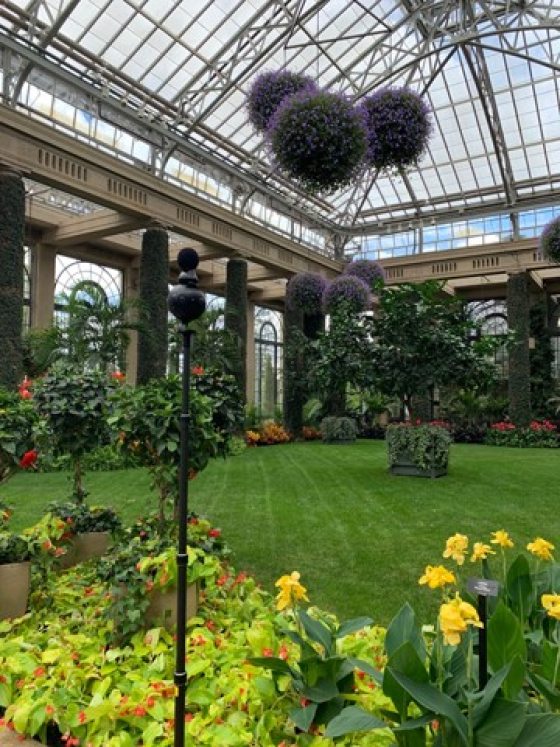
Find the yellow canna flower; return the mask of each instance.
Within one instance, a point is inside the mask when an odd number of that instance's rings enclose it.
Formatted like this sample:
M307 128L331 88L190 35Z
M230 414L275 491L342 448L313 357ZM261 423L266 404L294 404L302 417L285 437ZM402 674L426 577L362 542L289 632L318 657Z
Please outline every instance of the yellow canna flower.
M288 607L293 607L297 601L304 600L309 601L306 595L307 590L303 585L299 583L300 573L294 570L289 576L285 575L278 579L274 585L281 589L276 598L276 606L278 610L282 610Z
M532 542L527 544L527 549L541 560L553 560L552 551L556 548L553 544L542 538L538 537Z
M456 576L442 565L438 566L427 565L425 569L424 574L419 580L418 584L422 585L427 584L430 589L442 588L448 584L456 584Z
M510 548L514 546L513 542L506 531L502 530L497 531L492 533L493 539L491 539L491 544L496 544L503 548Z
M474 562L487 559L489 554L495 554L495 552L490 546L490 545L479 542L474 543L473 550L470 560Z
M463 565L468 548L468 537L457 532L456 534L448 538L446 542L446 548L443 553L443 558L453 558L458 565Z
M547 612L547 615L557 620L560 620L560 594L542 594L541 601L542 605Z
M439 617L440 628L444 636L445 643L449 645L458 645L461 639L461 635L467 631L469 625L481 628L483 625L480 621L477 611L472 605L463 601L458 594L453 601L442 604L440 608Z

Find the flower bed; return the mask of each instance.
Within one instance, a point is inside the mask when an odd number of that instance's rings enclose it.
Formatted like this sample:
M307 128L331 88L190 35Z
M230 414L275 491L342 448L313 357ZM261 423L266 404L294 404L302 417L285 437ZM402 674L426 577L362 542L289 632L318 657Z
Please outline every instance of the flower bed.
M485 442L488 445L527 448L555 448L560 447L560 438L555 425L547 420L533 420L527 428L518 427L508 420L492 424L486 433Z
M267 421L257 430L248 430L245 434L245 439L248 446L263 446L289 442L291 439L289 434L282 425L273 421Z

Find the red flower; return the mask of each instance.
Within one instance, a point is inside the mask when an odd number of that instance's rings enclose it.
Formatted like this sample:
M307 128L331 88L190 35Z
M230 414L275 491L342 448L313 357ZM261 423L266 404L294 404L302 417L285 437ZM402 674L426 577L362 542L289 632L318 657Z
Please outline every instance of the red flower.
M141 717L146 716L147 712L145 708L141 706L137 706L133 711L134 715Z
M221 534L221 530L217 529L211 529L210 531L209 529L208 536L211 537L216 538L220 536Z
M28 469L32 467L36 463L38 456L38 452L35 450L26 451L20 460L19 465L22 469Z
M21 388L20 387L19 392L21 398L26 400L28 399L32 399L32 396L29 390Z
M78 717L80 724L86 723L85 722L87 719L87 717L84 711L80 711L80 712Z
M265 647L262 651L262 656L268 658L273 657L274 653L272 649L270 648Z
M202 375L204 374L204 370L203 367L199 366L194 366L191 370L192 374L195 375Z
M115 371L111 373L111 377L113 380L120 381L125 380L126 376L123 372L119 371Z
M38 678L43 676L47 673L44 667L40 666L35 669L33 673L34 677Z

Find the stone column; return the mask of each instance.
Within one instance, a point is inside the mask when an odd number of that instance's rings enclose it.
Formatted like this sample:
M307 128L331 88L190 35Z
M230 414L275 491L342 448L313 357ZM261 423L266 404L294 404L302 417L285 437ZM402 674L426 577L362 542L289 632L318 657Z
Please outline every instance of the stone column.
M226 277L226 292L224 317L225 321L225 329L231 331L236 336L238 344L236 354L236 360L232 362L234 367L228 372L234 375L238 383L240 395L245 403L247 388L247 333L248 297L247 283L248 271L247 261L240 258L232 258L227 262Z
M43 244L37 244L32 248L31 259L31 328L36 329L47 329L53 326L54 319L54 305L56 274L56 263L57 251L55 247Z
M254 404L255 400L255 380L256 370L255 347L255 304L248 300L247 309L247 323L246 346L246 400L248 404Z
M0 348L0 385L14 390L21 380L23 373L22 346L24 247L25 213L25 190L23 180L20 175L3 168L0 172Z
M167 306L169 267L168 234L163 228L150 228L143 233L139 283L142 326L138 336L138 351L137 378L138 384L144 384L154 378L160 378L166 375L168 349L168 311Z
M509 373L508 380L509 414L511 419L516 425L523 426L529 425L531 418L531 392L530 369L529 336L530 332L529 321L529 310L530 306L529 293L529 278L526 272L509 275L507 283L507 310L509 330L514 333L516 338L509 351Z
M140 272L138 260L134 259L129 264L123 271L123 296L126 303L138 301L139 297L139 282ZM130 340L126 352L124 369L127 376L127 382L131 384L135 384L137 380L138 366L138 330L129 330L129 336ZM138 309L129 308L129 313L135 321L138 317Z

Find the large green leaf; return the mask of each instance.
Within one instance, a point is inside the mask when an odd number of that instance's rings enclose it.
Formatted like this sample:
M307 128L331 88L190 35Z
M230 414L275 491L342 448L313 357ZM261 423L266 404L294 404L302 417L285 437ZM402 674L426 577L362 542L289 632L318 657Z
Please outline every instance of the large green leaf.
M528 617L534 605L535 599L535 591L532 580L531 572L528 560L525 555L519 555L511 565L507 574L506 587L507 594L513 611L521 621L525 621Z
M304 610L299 612L299 619L303 626L305 631L309 638L323 646L327 655L331 655L333 648L333 637L328 627L322 623L310 617Z
M552 685L552 684L549 680L542 677L535 673L529 673L527 676L530 683L537 691L547 699L552 710L560 710L560 691Z
M508 663L492 676L482 692L482 697L473 710L473 721L475 728L483 721L487 713L509 672L512 664Z
M431 712L436 716L443 717L449 720L457 732L462 742L467 746L467 720L460 710L457 704L453 700L429 683L415 681L400 672L391 669L390 672L399 685L404 689L417 704Z
M369 626L373 624L373 619L365 616L345 621L338 628L334 635L335 638L341 638L358 631L365 627Z
M521 624L513 612L500 602L488 624L488 660L491 668L495 673L507 664L512 663L510 671L503 685L504 694L512 700L516 697L523 683L525 672L525 668L523 663L526 659L526 645Z
M369 713L356 706L348 706L341 711L339 715L332 719L328 725L325 733L325 737L334 739L354 732L359 732L370 731L374 729L388 728L388 724Z
M526 720L526 708L524 704L497 698L492 703L481 726L476 729L475 734L477 747L513 747L523 728Z
M316 703L321 703L337 697L339 695L339 691L335 683L331 680L321 679L312 686L306 686L302 688L301 693L304 697Z
M410 641L417 653L420 659L424 660L426 653L425 645L420 626L413 609L408 603L405 603L391 622L387 630L385 641L386 652L389 657L405 642Z
M381 672L373 667L372 665L362 659L358 659L353 657L349 657L347 662L351 663L354 669L358 669L364 672L370 676L381 686L383 682L383 676Z
M536 714L527 716L525 725L513 747L558 747L560 744L560 715L556 714Z
M313 703L304 707L292 709L289 714L289 718L293 721L298 728L305 732L307 732L313 722L317 708L317 703Z
M399 683L392 674L394 670L406 675L411 679L418 682L428 682L429 676L416 650L410 641L405 641L398 649L393 652L384 671L383 682L383 692L392 700L395 707L400 715L401 721L406 719L407 711L411 698L409 694Z
M272 671L273 672L281 674L287 674L296 679L299 677L298 673L288 665L286 661L275 657L251 657L247 660L255 666L259 666Z

